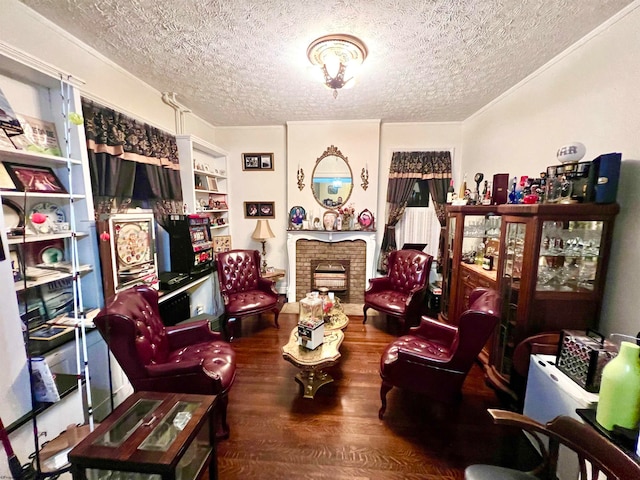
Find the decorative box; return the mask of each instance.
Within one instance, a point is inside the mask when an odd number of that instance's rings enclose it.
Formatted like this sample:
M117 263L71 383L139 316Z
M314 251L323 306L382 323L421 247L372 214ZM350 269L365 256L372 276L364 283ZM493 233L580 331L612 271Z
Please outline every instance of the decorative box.
M588 392L597 393L599 390L603 367L618 354L616 345L604 339L603 335L588 329L586 331L568 330L563 330L561 336L556 364L557 368Z
M321 319L312 319L304 321L300 320L298 324L298 344L312 350L323 344L324 334L324 321Z

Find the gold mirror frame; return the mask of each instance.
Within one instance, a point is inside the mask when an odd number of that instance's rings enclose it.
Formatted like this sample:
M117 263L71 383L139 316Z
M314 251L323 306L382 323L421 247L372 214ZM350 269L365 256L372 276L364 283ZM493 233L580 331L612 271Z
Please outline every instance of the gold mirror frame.
M325 150L321 156L317 158L315 167L312 173L312 180L311 187L315 200L324 208L338 208L347 203L353 191L353 175L351 167L346 156L344 156L336 146L332 145ZM327 169L327 163L331 157L335 157L336 161L340 158L346 167L335 170ZM326 170L322 176L319 169L324 160L325 162L323 166ZM328 182L332 178L335 182ZM330 173L335 173L334 177ZM346 180L348 177L348 185Z

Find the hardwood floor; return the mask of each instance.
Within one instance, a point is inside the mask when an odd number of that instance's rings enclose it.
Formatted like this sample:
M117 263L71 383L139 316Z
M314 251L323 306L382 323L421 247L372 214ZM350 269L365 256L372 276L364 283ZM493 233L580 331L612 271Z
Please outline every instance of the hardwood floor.
M493 425L485 409L500 406L494 392L485 385L481 368L475 365L464 386L463 399L458 405L444 405L395 388L389 392L387 413L382 421L378 419L380 379L378 365L382 350L396 335L384 316L370 317L364 326L361 317L351 317L340 352L342 356L338 365L328 369L335 381L320 388L314 399L302 398L299 384L293 379L298 369L282 358L281 350L297 320L297 314L280 314L280 330L273 327L273 316L245 319L240 327L241 334L232 344L237 353L237 377L230 393L229 409L230 439L218 443L218 467L220 480L243 479L462 479L465 466L475 463L488 463L519 467L532 465L535 457L533 450L520 432Z

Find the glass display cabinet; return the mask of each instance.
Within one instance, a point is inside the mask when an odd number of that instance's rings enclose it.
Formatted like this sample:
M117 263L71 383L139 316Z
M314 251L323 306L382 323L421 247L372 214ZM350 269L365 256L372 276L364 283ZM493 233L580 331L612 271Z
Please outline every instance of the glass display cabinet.
M457 206L449 205L447 209L447 230L445 255L443 269L443 287L441 316L444 321L455 324L461 313L469 307L468 301L470 292L477 287L497 288L496 268L498 264L501 224L501 220L497 212L497 206Z
M131 396L100 424L98 428L72 449L68 456L74 480L199 480L208 469L210 480L217 479L217 469L212 422L213 409L216 402L216 396L151 392L137 392Z
M522 340L537 333L567 329L597 328L603 295L614 220L620 208L617 204L538 204L534 205L502 205L497 208L502 220L502 237L500 258L497 271L499 288L503 298L502 319L496 334L488 374L490 383L503 390L508 389L514 349Z

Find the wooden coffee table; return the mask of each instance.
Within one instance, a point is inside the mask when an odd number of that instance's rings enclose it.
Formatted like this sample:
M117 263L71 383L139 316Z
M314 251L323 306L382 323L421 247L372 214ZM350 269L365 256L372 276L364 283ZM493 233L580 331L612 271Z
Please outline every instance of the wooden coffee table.
M342 343L344 338L344 334L341 329L330 330L325 332L323 345L318 346L315 350L310 350L298 344L298 329L297 326L291 332L288 343L282 347L283 358L302 370L294 378L303 386L303 397L313 399L316 392L323 385L333 382L333 378L321 369L335 365L341 356L339 348Z

